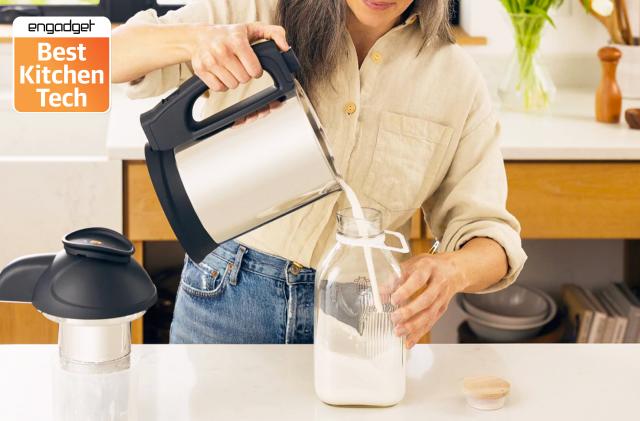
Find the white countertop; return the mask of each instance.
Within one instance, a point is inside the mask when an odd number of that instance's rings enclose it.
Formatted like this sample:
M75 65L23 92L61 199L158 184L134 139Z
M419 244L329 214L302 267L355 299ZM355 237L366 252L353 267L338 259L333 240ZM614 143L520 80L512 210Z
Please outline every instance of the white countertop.
M500 112L502 126L501 141L504 160L640 160L640 131L629 129L625 122L615 125L597 123L593 116L594 93L586 91L565 90L560 92L550 115L544 116L510 112ZM123 86L114 86L111 113L107 135L107 150L110 158L125 160L144 160L143 149L146 139L139 123L139 115L153 107L161 98L153 98L141 100L130 100L125 98ZM624 108L640 107L640 101L625 101Z
M640 376L640 345L419 345L408 357L406 398L395 407L383 409L331 407L320 402L314 394L312 371L312 345L158 345L134 346L131 370L109 375L82 375L66 373L57 368L57 347L44 345L0 345L0 419L10 421L57 419L52 413L64 414L66 421L78 419L97 421L106 420L226 420L292 421L305 420L453 420L470 419L534 421L547 420L630 420L639 418L638 383ZM460 390L463 377L486 374L501 376L512 383L512 391L504 408L494 412L481 412L467 406Z
M631 130L624 120L624 115L619 124L605 124L596 122L594 116L594 93L586 91L565 90L558 93L558 97L552 108L550 115L535 115L512 112L500 112L500 119L502 126L501 139L502 149L505 160L640 160L640 130ZM640 101L624 101L623 111L629 108L640 108Z

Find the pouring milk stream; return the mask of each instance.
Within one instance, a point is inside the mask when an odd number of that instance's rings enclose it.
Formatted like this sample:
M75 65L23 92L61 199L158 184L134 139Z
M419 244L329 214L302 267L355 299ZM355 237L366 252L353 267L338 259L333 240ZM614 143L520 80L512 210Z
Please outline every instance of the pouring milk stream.
M345 180L338 176L338 182L343 190L350 205L354 218L356 218L356 222L360 237L367 238L367 227L363 210L357 196L351 187L347 184ZM383 311L382 303L376 275L372 257L371 249L368 245L364 245L363 249L369 277L371 283L376 311L381 312Z

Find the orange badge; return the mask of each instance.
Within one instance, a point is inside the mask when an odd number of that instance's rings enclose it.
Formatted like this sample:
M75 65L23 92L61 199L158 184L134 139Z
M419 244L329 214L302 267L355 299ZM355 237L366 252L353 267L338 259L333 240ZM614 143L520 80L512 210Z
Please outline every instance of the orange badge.
M107 112L110 106L110 42L111 28L109 20L103 17L18 17L14 22L12 27L14 60L14 109L19 112Z

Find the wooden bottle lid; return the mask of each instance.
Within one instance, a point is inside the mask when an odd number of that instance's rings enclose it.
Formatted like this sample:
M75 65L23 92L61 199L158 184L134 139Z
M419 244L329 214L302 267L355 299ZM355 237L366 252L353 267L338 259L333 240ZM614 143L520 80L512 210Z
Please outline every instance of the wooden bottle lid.
M506 397L510 391L510 383L501 378L493 376L482 376L478 377L468 377L463 380L463 390L469 404L472 407L483 410L495 410L503 407Z

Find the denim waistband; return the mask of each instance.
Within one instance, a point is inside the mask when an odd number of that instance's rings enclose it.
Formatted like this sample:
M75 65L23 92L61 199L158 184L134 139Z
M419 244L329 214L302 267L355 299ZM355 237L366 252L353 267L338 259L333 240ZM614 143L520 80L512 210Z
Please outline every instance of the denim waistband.
M290 282L313 282L315 278L315 270L304 267L296 263L283 258L252 249L242 245L235 241L227 241L214 250L211 255L224 260L229 263L237 263L240 259L240 268L236 269L250 270L258 274Z

